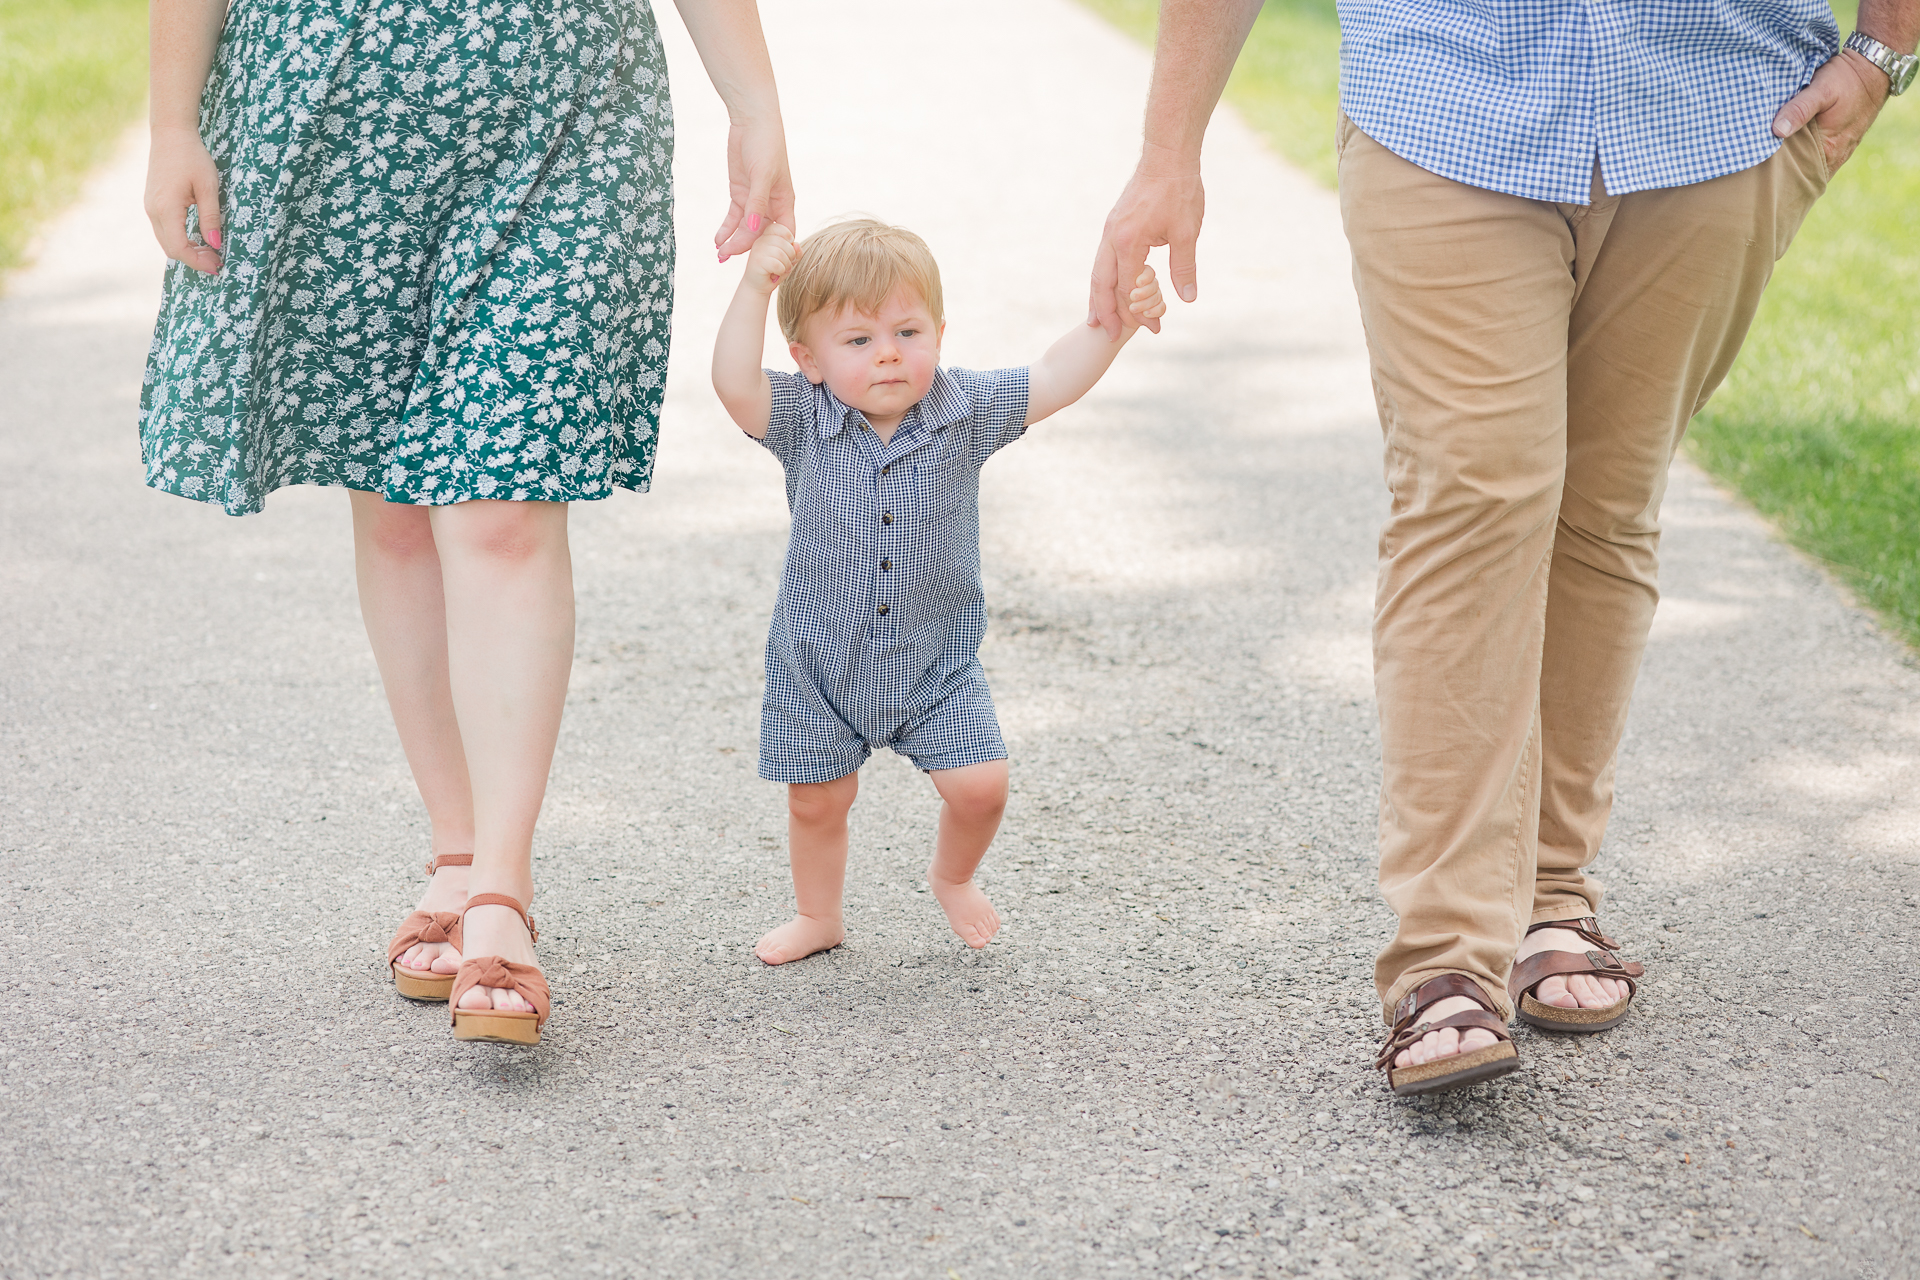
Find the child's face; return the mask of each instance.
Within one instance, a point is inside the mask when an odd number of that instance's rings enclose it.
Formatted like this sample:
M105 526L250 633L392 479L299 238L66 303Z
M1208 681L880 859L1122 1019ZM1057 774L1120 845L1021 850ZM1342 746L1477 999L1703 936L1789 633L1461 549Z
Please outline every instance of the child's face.
M890 429L930 390L936 372L944 326L936 325L925 301L909 290L898 291L876 313L865 313L847 306L834 313L817 313L802 325L801 340L790 345L790 352L804 374L816 384L824 383L842 403L859 410L875 427Z

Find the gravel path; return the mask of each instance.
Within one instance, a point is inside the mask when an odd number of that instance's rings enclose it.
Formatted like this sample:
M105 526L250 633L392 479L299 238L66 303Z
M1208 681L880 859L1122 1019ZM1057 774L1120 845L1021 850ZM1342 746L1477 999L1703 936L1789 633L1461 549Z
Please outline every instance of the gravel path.
M1014 797L987 879L1010 924L986 953L964 953L920 884L935 815L931 788L898 759L875 761L857 811L849 945L795 967L762 969L748 947L786 908L782 794L753 776L759 656L786 529L778 468L726 426L704 383L707 342L735 273L708 262L721 120L677 29L685 261L676 359L657 492L575 509L582 624L573 692L538 853L544 957L559 1004L538 1052L453 1043L442 1011L392 994L381 947L416 892L426 836L356 617L342 495L293 489L242 522L141 487L132 422L158 264L138 212L139 153L108 167L0 307L0 749L0 992L0 1275L1022 1277L1221 1275L1907 1276L1920 1270L1915 1214L1920 1075L1908 1026L1920 875L1920 670L1821 576L1684 465L1670 498L1668 587L1620 772L1621 804L1599 869L1615 888L1608 922L1651 973L1634 1019L1597 1040L1518 1033L1525 1070L1465 1096L1396 1104L1365 1065L1378 1030L1369 962L1389 923L1371 882L1377 758L1366 630L1380 492L1377 439L1335 205L1223 117L1212 136L1202 303L1133 348L1098 392L995 460L984 490L992 674L1013 756ZM1028 360L1078 316L1091 239L1128 166L1147 67L1142 53L1063 0L927 5L768 5L807 223L859 208L921 229L946 268L953 364Z

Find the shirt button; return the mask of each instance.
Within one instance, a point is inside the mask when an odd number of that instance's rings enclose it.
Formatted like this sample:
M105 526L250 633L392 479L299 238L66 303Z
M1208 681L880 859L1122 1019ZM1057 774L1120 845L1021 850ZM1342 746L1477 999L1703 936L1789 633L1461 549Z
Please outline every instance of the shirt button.
M890 473L890 464L882 466L881 474L885 475Z
M877 611L878 615L883 616L887 615L889 612L889 605L883 603L878 606Z
M889 513L883 513L881 518L884 525L891 525L893 522L893 516Z
M890 571L892 566L890 559L883 558L880 564L881 571Z

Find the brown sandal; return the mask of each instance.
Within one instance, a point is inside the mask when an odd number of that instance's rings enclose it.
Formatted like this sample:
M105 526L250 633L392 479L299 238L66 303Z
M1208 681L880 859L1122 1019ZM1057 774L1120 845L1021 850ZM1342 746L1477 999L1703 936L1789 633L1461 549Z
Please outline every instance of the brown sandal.
M449 997L455 1038L461 1040L485 1040L524 1045L537 1045L550 1009L550 991L542 971L535 965L509 961L498 956L466 957L454 979ZM530 1012L485 1009L469 1010L458 1007L460 997L474 986L516 990L534 1009ZM531 916L515 898L499 894L480 894L469 897L467 909L482 905L501 905L513 908L526 924L531 940L537 943L538 933Z
M1608 1029L1623 1020L1637 991L1636 979L1644 975L1644 967L1637 962L1621 962L1616 954L1619 944L1600 931L1596 918L1590 916L1571 920L1538 922L1529 926L1526 935L1542 929L1554 928L1570 930L1598 949L1581 952L1555 950L1538 953L1515 964L1507 982L1508 992L1516 998L1517 1016L1534 1027L1564 1032L1589 1033ZM1583 974L1625 982L1628 994L1614 1004L1598 1008L1563 1008L1542 1003L1531 994L1542 980L1551 976Z
M1442 974L1407 993L1395 1007L1395 1021L1376 1058L1374 1067L1387 1071L1390 1088L1397 1096L1412 1096L1449 1091L1505 1075L1517 1069L1519 1060L1509 1032L1486 994L1474 980L1462 974ZM1497 1038L1493 1045L1406 1067L1395 1067L1393 1059L1429 1033L1447 1028L1490 1030ZM1426 1009L1444 999L1461 995L1480 1005L1481 1009L1463 1011L1430 1023L1416 1020Z
M388 947L390 970L398 993L412 999L427 1001L447 1000L455 975L407 968L399 964L399 958L415 945L422 943L450 943L458 951L461 943L461 913L415 911L404 919ZM429 877L443 866L471 866L471 854L448 854L436 856L426 864Z

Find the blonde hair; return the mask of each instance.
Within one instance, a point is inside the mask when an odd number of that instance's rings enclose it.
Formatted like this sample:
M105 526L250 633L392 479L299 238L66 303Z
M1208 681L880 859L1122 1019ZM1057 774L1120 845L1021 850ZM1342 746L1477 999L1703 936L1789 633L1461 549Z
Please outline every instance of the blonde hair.
M903 286L918 294L932 314L936 326L944 323L943 296L938 266L924 241L911 231L864 217L830 224L799 243L797 262L778 284L777 314L782 332L789 342L798 342L801 325L816 313L837 311L848 304L863 312L876 312Z

